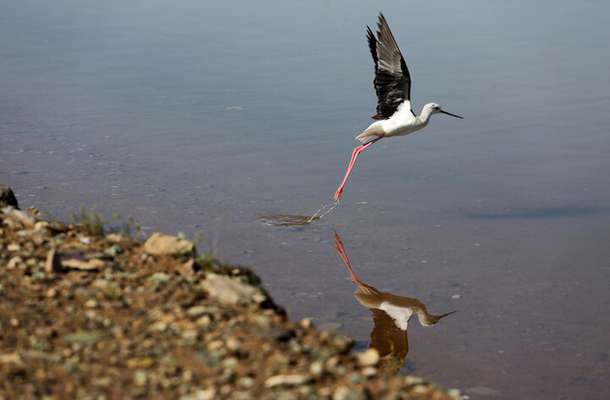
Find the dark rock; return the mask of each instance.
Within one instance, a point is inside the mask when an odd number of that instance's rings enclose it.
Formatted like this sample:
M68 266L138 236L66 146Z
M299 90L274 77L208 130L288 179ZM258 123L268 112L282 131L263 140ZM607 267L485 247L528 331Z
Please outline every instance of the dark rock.
M10 187L4 185L0 185L0 208L9 206L14 208L19 209L17 200L14 194L14 193Z

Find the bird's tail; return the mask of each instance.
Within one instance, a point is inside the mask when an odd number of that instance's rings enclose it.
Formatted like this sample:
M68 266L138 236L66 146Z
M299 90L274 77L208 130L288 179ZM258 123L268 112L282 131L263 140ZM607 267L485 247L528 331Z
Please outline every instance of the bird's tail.
M383 136L384 132L381 126L380 121L377 121L369 126L369 127L354 138L362 143L368 142L371 138L372 139Z

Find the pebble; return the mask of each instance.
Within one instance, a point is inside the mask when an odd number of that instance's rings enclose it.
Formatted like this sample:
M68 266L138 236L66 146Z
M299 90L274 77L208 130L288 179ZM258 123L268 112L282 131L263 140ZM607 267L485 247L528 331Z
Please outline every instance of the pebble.
M191 316L192 317L198 317L204 314L208 311L208 307L199 305L201 306L194 306L187 309L187 315Z
M194 329L186 329L182 334L182 338L186 339L184 340L189 340L193 341L197 339L199 335L198 331Z
M205 315L197 319L197 321L195 323L200 327L205 327L209 326L212 321L210 317L207 315Z
M105 253L113 257L118 255L122 253L124 251L123 250L120 245L115 244L105 249L104 252Z
M162 332L166 330L167 330L168 326L165 322L161 321L157 321L151 325L151 329L154 331Z
M18 352L14 352L10 353L0 354L0 364L10 364L23 365L23 362L21 357Z
M367 377L373 376L377 374L377 369L373 367L366 367L362 369L362 374Z
M111 233L107 235L106 234L106 239L114 243L119 243L124 240L124 236L118 233Z
M406 378L405 376L405 383L408 385L416 385L424 383L424 381L422 378L418 377L411 376L407 376Z
M8 217L6 222L14 227L18 227L33 228L36 222L34 218L25 212L18 210L10 208L5 208L1 211Z
M144 245L144 251L151 255L178 255L194 253L194 244L186 239L178 237L155 232L147 240Z
M223 341L219 340L215 340L210 342L207 344L207 349L211 351L213 351L218 350L224 346L224 345Z
M180 400L212 400L216 398L216 390L213 388L209 388L211 389L199 390L191 394L185 395L180 397Z
M379 361L379 354L377 350L373 348L371 348L363 352L357 354L357 358L359 366L364 367L376 366Z
M130 369L138 369L147 368L153 365L154 364L154 360L150 357L145 357L143 358L134 358L127 360L127 367Z
M340 386L335 389L335 390L332 397L333 400L347 400L349 395L350 395L350 390L348 387L344 386Z
M177 265L176 270L181 274L185 276L192 276L195 272L195 260L191 258L189 260L182 264Z
M150 277L151 280L159 283L165 283L169 281L170 280L170 276L168 274L160 272L156 273L155 273L152 275Z
M87 260L73 259L61 260L61 267L69 269L72 269L84 271L92 271L99 270L104 268L106 264L103 260L92 258L94 259Z
M212 273L206 274L206 280L201 283L201 286L211 297L216 299L222 303L234 305L239 304L246 304L254 302L260 303L265 298L258 289L254 287L241 282L235 279Z
M229 350L234 351L238 350L240 346L239 341L233 338L227 338L225 344L226 346Z
M61 269L61 264L59 258L55 249L55 247L52 247L47 254L47 258L45 262L44 267L45 272L49 274L53 272L58 271Z
M192 371L191 371L187 369L182 372L181 379L183 382L187 383L192 381L193 375Z
M64 341L75 344L82 344L87 345L96 343L101 337L100 334L94 331L77 331L64 336Z
M225 369L232 370L236 368L239 364L239 361L234 357L229 357L231 358L226 358L222 363L222 364Z
M308 382L309 378L307 376L299 374L286 374L284 375L276 375L269 378L265 381L265 386L269 388L280 386L294 386L301 385Z
M94 299L89 299L85 304L86 307L89 308L96 308L98 306L98 302Z
M94 378L92 382L95 386L106 387L111 385L112 381L113 380L109 377L100 377L98 378Z
M244 376L246 377L242 377L237 380L237 385L238 385L245 388L249 388L253 386L254 384L254 379L248 376Z
M11 252L16 252L20 250L21 248L22 247L18 244L16 243L12 243L7 246L7 250Z
M318 376L322 375L322 374L324 370L324 364L320 361L314 361L310 366L309 370L312 375L317 377Z
M300 326L305 329L313 327L313 323L311 318L303 318L299 323Z
M140 370L134 372L134 381L135 385L140 386L145 386L147 382L148 378L147 372Z
M7 264L7 269L11 270L17 268L21 263L22 265L23 261L21 257L17 256L12 258L11 258Z

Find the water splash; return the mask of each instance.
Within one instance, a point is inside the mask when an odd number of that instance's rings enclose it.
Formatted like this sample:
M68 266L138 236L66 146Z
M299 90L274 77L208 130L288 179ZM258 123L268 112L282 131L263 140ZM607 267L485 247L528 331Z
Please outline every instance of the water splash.
M328 204L328 203L323 204L311 217L309 222L311 222L316 219L321 219L332 211L340 204L338 199L332 203Z
M312 215L281 214L263 215L258 217L258 220L264 224L274 226L303 226L308 225L315 221L323 218L335 209L339 204L339 200L332 203L325 203Z

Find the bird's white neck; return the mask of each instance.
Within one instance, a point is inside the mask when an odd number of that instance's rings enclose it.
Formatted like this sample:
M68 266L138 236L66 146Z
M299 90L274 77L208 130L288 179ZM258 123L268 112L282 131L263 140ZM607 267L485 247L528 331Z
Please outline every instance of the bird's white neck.
M428 123L430 118L433 113L433 111L431 108L427 107L424 106L420 114L417 118L421 121L422 124L426 124Z
M430 326L435 324L436 322L432 319L430 314L428 314L426 310L422 309L417 309L416 312L418 318L421 325L424 326Z

